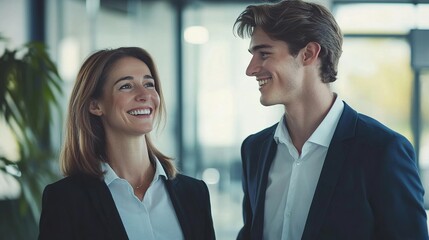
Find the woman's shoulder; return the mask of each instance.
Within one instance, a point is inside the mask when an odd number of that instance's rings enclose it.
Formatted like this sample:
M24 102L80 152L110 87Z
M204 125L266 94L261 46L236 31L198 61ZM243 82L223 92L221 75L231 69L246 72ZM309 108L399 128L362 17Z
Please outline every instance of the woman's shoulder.
M174 182L175 182L183 184L192 184L201 185L205 185L204 181L201 180L190 176L179 173L171 180Z
M174 178L170 180L172 184L173 188L177 189L176 190L180 189L188 191L196 191L200 192L201 191L208 192L208 189L206 183L202 180L186 175L178 173Z
M169 189L170 187L170 193L174 193L174 197L175 195L179 201L182 201L189 205L189 207L195 207L201 205L206 205L209 201L209 196L210 196L208 188L205 182L196 178L181 174L177 174L175 178L170 180Z
M76 174L78 175L67 176L57 181L47 185L45 188L44 192L47 192L57 194L62 194L66 195L71 193L75 194L82 191L87 187L91 187L102 184L102 180L101 180L97 178L86 175L80 174Z

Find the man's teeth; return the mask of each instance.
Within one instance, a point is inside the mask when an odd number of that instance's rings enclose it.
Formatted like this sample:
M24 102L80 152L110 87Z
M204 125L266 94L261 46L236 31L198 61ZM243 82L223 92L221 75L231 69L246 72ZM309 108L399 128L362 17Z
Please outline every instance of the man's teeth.
M260 86L261 86L265 85L268 81L268 79L259 79L257 80L259 85Z
M146 115L150 114L150 109L140 109L138 110L134 110L127 112L130 114L135 116L140 115Z

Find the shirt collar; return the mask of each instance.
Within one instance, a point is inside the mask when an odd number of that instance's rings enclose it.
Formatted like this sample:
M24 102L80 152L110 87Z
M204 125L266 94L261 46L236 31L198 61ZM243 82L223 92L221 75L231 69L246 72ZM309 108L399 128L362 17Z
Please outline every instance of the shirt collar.
M111 167L108 163L102 161L101 166L104 173L104 180L107 185L109 185L115 180L120 178ZM158 159L154 156L153 157L155 164L155 170L154 179L151 181L154 182L158 181L158 180L160 176L164 176L167 180L168 178L168 177L162 165Z
M337 125L342 113L344 106L343 101L339 99L339 97L335 94L336 98L331 108L326 116L310 137L307 141L326 147L329 147L330 142L335 131ZM280 143L291 145L292 143L286 124L284 124L285 120L285 116L283 114L274 134L274 139L278 145Z
M336 96L334 103L326 116L313 133L308 140L308 141L328 148L332 138L339 120L343 111L344 105L343 101L338 98L340 97Z
M282 143L287 145L292 143L288 130L285 123L285 115L283 114L276 129L274 136L274 140L275 140L277 144Z
M101 165L102 169L104 173L104 180L107 185L110 185L114 180L119 179L119 178L112 168L111 168L109 164L105 162L102 162Z
M158 160L156 156L153 156L153 158L155 162L156 166L154 178L154 181L158 180L160 176L162 176L166 178L164 179L168 179L168 177L162 165L159 160Z

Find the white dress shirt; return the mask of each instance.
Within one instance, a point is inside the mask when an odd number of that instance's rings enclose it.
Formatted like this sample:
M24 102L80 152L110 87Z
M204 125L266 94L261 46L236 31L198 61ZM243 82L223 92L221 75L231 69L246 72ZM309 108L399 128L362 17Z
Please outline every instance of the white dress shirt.
M119 178L112 168L106 163L102 163L102 169L106 171L104 179L111 193L128 236L130 240L144 239L147 240L169 240L173 239L177 240L184 239L182 231L173 206L162 178L167 176L159 160L155 158L156 168L154 178L145 195L141 202L135 195L132 187L126 179Z
M303 146L301 156L297 151L292 142L286 126L284 116L282 116L275 133L274 138L278 145L275 157L270 168L268 179L266 194L264 220L263 236L265 240L300 240L302 236L310 207L321 171L328 149L331 140L344 107L344 103L337 97L333 105L324 119Z

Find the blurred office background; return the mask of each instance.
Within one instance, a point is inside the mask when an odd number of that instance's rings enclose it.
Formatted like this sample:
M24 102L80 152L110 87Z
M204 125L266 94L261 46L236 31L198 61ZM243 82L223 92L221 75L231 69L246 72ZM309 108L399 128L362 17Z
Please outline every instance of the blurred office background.
M245 75L245 69L251 56L247 51L249 40L233 36L232 26L239 13L249 4L261 1L236 0L0 0L0 34L10 40L0 43L0 55L6 49L12 49L33 40L44 42L63 79L61 103L66 114L67 101L79 67L87 56L95 50L125 46L139 46L149 51L154 57L159 69L167 107L167 122L165 128L154 135L159 148L168 155L175 157L177 165L183 173L202 179L208 184L211 196L213 216L217 238L223 240L234 239L242 224L241 211L241 180L240 145L245 137L277 122L283 111L280 106L262 107L259 102L258 83ZM361 112L372 116L404 135L412 142L418 155L418 163L424 187L429 188L429 0L318 0L324 5L331 9L343 31L345 37L338 78L333 87L340 97ZM0 202L17 198L23 191L16 180L21 174L3 168L0 172ZM0 156L19 160L13 133L0 117ZM59 149L62 141L62 123L60 118L51 125L51 141L55 149ZM429 194L426 194L426 206L429 206ZM1 211L0 218L5 218Z

